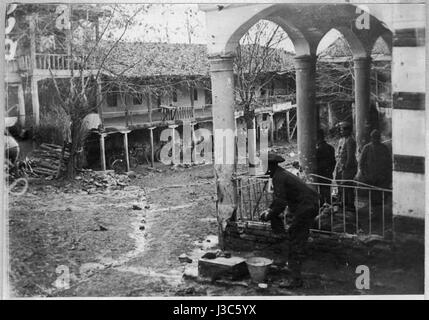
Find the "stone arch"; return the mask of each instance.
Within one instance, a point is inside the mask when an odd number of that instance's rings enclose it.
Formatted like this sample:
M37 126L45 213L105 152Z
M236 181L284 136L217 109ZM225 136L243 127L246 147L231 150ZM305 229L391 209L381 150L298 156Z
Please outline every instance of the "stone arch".
M297 55L303 55L310 54L311 50L310 45L303 33L295 26L284 18L274 14L275 13L282 8L285 8L285 5L273 5L263 10L262 10L254 15L239 26L228 39L225 45L225 52L234 52L234 51L243 35L254 25L261 20L265 20L270 21L277 24L282 28L284 32L288 34L294 46Z
M391 32L388 32L384 33L375 38L370 49L371 54L374 50L378 49L376 48L376 44L382 42L381 45L385 45L388 50L390 55L392 54L392 34Z
M330 30L334 29L341 33L348 44L352 52L353 57L355 58L366 57L368 54L368 50L367 50L362 42L350 29L342 26L335 26Z

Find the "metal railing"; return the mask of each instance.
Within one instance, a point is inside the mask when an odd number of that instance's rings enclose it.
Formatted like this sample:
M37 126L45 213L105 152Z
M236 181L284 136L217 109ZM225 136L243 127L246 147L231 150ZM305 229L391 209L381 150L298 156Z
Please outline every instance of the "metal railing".
M392 190L369 185L354 181L334 181L316 176L320 179L326 179L326 183L318 182L309 182L308 184L314 187L321 196L319 203L319 212L311 231L337 235L377 235L384 238L390 238L392 234L393 220L391 204ZM234 178L237 194L237 221L259 221L260 214L270 206L273 198L269 176L257 176L239 175Z
M316 224L313 230L325 233L337 234L360 235L378 235L384 238L390 237L392 233L393 222L392 207L392 190L378 187L352 180L340 180L334 181L320 176L312 175L327 182L312 182L308 183L316 188L321 197L319 204L319 214L316 220Z
M272 194L270 191L270 180L269 176L257 176L241 175L236 177L234 181L236 182L238 212L237 219L241 221L259 221L259 217L262 212L268 208L272 201Z

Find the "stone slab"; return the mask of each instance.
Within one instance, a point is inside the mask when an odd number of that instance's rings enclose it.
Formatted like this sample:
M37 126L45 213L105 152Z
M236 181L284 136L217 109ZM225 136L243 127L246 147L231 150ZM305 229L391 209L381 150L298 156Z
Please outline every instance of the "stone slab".
M245 259L237 257L226 258L222 257L219 257L215 259L208 259L200 258L198 262L198 275L201 277L207 277L213 280L221 278L228 278L233 280L242 279L248 275L248 271Z

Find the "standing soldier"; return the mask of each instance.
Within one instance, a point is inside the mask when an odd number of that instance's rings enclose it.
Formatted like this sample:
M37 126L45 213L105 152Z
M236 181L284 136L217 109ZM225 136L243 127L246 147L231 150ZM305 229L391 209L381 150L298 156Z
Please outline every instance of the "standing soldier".
M309 235L309 230L318 214L318 205L319 197L318 193L311 188L298 177L278 166L278 163L285 161L282 157L269 152L268 159L268 173L272 179L274 192L273 197L274 198L269 210L262 213L260 217L262 221L270 221L272 228L275 233L285 233L284 225L282 220L279 216L285 209L288 205L288 211L291 216L292 221L288 229L289 250L288 253L288 266L291 272L292 279L284 285L288 288L294 288L301 287L303 284L301 273L301 268L304 248Z
M318 139L316 147L317 170L316 172L318 176L317 181L324 184L331 184L331 180L332 180L336 162L335 155L335 151L334 147L329 144L325 141L324 135L324 131L320 128L318 131ZM320 194L323 202L330 203L331 187L323 185L325 186L320 186Z
M356 148L356 143L354 139L351 135L352 132L350 123L346 122L339 123L340 135L341 136L338 147L336 153L336 157L335 180L353 180L355 176L357 171ZM344 200L346 208L350 210L354 210L354 192L352 188L344 188L344 194L345 198ZM349 182L341 182L341 181L337 184L342 185L353 185ZM339 196L342 197L343 191L339 189Z
M392 181L392 157L389 148L381 142L381 136L379 130L373 130L370 135L372 141L364 146L359 161L359 171L355 179L361 182L381 188L390 188ZM372 196L372 205L380 205L382 202L382 193L377 191L373 191Z
M372 141L363 147L359 162L359 177L357 177L360 181L368 184L382 188L389 188L392 180L392 157L388 147L381 142L381 136L379 130L373 130L370 135Z

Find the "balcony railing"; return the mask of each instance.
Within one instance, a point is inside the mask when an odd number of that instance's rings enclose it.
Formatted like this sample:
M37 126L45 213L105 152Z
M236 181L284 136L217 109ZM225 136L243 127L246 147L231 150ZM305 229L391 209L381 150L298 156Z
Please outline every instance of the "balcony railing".
M194 108L189 106L161 106L161 111L163 114L163 121L182 120L193 119L195 116L194 112Z
M274 95L270 96L258 97L256 100L256 104L264 106L272 106L273 104L291 102L293 105L296 101L296 95L294 94L290 94L286 95Z
M132 110L113 112L103 112L103 120L106 126L130 126L154 123L161 123L169 121L197 120L202 119L211 118L212 114L212 105L205 105L193 108L190 106L180 106L176 107L166 106L152 109L150 113L148 110Z
M95 65L95 58L90 57L85 61L86 57L82 56L75 56L71 57L66 54L53 54L37 53L35 56L35 69L48 70L70 70L89 69ZM31 69L31 59L29 55L18 56L15 60L9 62L8 67L10 71L15 72L20 70L25 71Z

